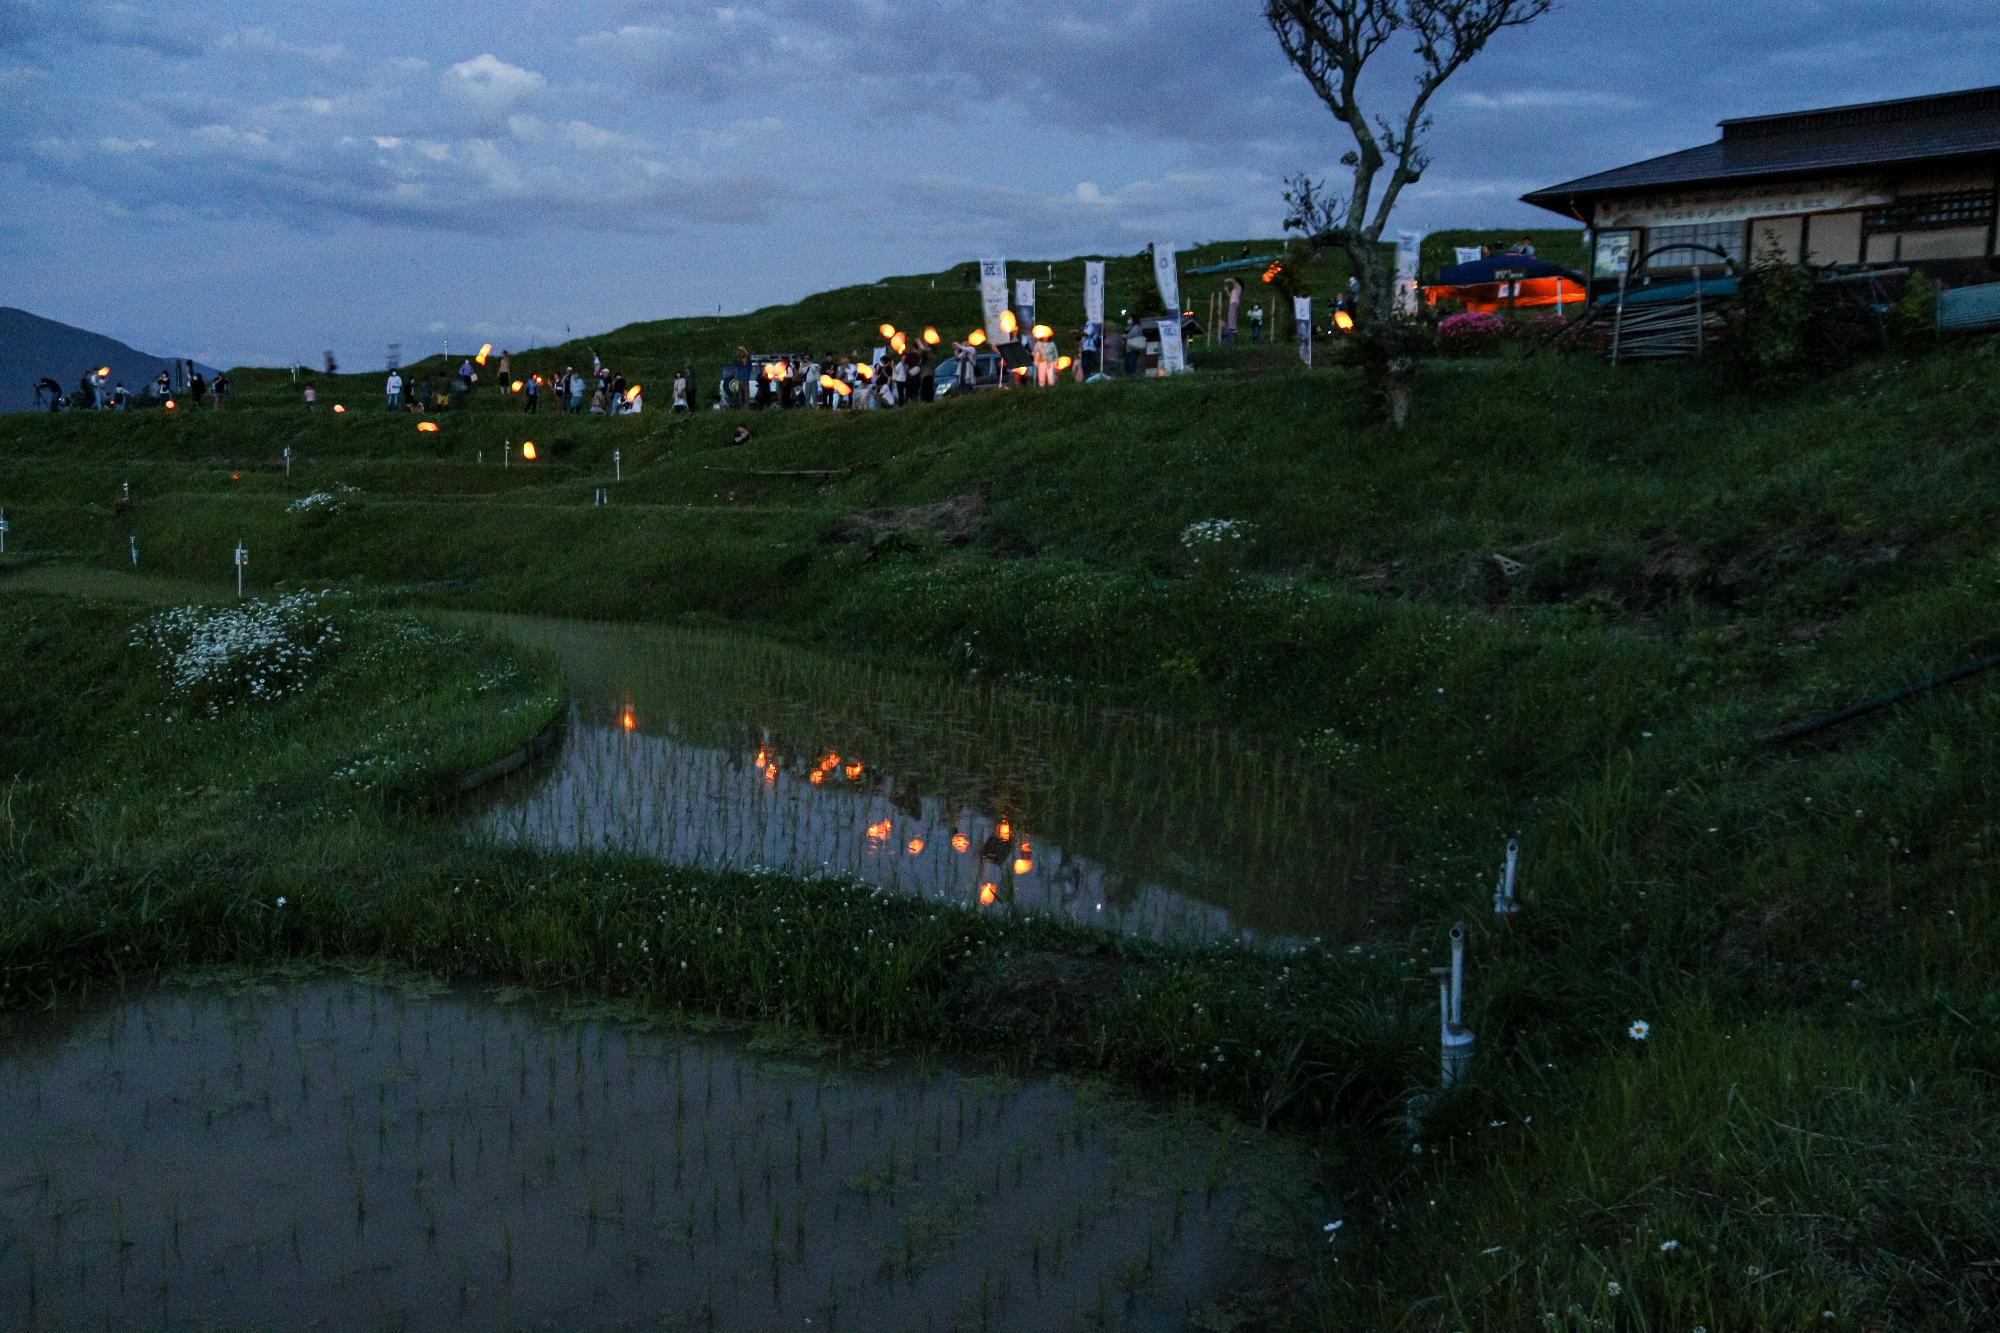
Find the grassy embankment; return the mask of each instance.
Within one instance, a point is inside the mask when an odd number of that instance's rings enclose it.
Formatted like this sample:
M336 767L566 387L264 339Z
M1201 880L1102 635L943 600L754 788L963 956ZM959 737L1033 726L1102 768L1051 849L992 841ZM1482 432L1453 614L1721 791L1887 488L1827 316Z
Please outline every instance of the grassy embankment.
M1348 372L1270 373L998 398L855 420L762 417L751 447L727 449L722 419L563 422L537 469L471 463L518 425L497 411L449 421L436 457L401 419L308 420L282 407L219 416L6 422L0 492L26 544L115 565L132 524L150 566L222 580L232 539L248 538L260 580L359 576L442 602L647 618L699 612L1000 673L1073 676L1076 687L1299 739L1327 759L1330 781L1374 790L1405 854L1385 951L1312 962L1303 1003L1243 959L1161 961L1096 1014L1105 1065L1247 1108L1304 1079L1289 1111L1393 1125L1391 1091L1424 1077L1423 1013L1443 923L1471 916L1480 1075L1385 1166L1378 1134L1357 1136L1377 1197L1358 1203L1318 1297L1340 1326L1981 1327L1995 1309L1995 1102L2000 1002L1990 979L1996 692L1978 679L1786 750L1760 744L1758 731L1991 651L1997 489L1984 456L2000 411L1990 348L1857 368L1783 396L1730 390L1700 367L1625 371L1547 360L1436 369L1408 436L1382 431ZM656 895L665 872L563 861L480 902L499 942L483 953L430 911L351 926L367 894L321 889L315 909L343 926L299 943L392 952L589 986L618 975L614 904ZM968 975L935 952L907 976L810 985L706 938L697 956L786 1015L840 1032L933 1035L957 1024L948 989ZM962 549L908 516L871 541L827 541L844 513L943 501L977 489L985 508ZM1500 838L1516 831L1526 846L1529 909L1512 929L1491 929L1481 913ZM1179 532L1209 517L1253 524L1233 575L1191 571ZM333 481L362 488L346 511L321 521L286 513L284 500ZM586 507L616 447L627 473L610 510ZM1274 1012L1311 1053L1270 1054ZM846 939L833 903L808 952ZM302 456L289 485L269 465L283 441ZM123 516L106 503L127 474L141 501ZM672 972L634 983L673 999ZM1220 1047L1228 1079L1194 1065ZM210 890L246 904L264 884ZM1526 563L1510 582L1491 555ZM760 941L797 969L792 944Z

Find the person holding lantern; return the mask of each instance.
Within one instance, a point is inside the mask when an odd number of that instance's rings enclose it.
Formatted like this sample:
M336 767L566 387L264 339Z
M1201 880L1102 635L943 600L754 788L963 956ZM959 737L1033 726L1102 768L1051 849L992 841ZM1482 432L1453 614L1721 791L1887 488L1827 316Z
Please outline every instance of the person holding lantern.
M1041 388L1054 387L1057 381L1058 350L1053 338L1053 330L1043 324L1035 327L1036 338L1031 347L1037 386Z

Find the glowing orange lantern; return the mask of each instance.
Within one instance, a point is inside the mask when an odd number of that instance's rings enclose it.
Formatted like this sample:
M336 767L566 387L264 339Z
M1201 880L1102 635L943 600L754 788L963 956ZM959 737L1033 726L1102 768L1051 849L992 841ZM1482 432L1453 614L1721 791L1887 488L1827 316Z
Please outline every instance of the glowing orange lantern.
M169 411L176 410L177 406L176 402L172 400L168 400L164 405L165 409Z
M98 368L97 375L98 378L108 378L111 372L108 366Z
M770 764L764 770L763 777L767 784L774 784L778 771L776 764Z
M892 340L897 336L898 331L894 325L889 323L885 323L879 326L879 332L881 337L886 340Z
M823 375L820 380L821 387L825 390L831 392L840 397L851 396L852 388L843 381L831 375Z
M1030 372L1027 366L1014 367L1013 374L1018 378L1024 378Z
M869 840L879 842L887 840L892 832L892 822L885 819L866 826L866 834Z
M336 414L345 414L347 410L343 405L335 404L332 411Z
M768 753L766 749L760 748L755 757L755 766L761 769L769 762Z
M1001 315L1000 320L1001 328L1010 338L1017 334L1019 329L1018 319L1012 310L1004 310Z
M951 839L951 845L954 851L961 854L966 853L970 848L970 841L966 834L960 833L954 833Z
M836 752L829 751L820 761L819 766L822 771L830 772L839 767L841 762L841 756Z
M626 392L625 397L628 402L634 402L638 400L642 393L642 386L635 384L630 386Z
M852 781L858 780L864 772L864 767L859 761L850 763L842 770L847 780Z
M534 461L538 459L538 450L536 444L532 441L525 441L522 447L522 456L525 461Z
M417 429L421 433L437 433L440 428L436 423L428 421L418 423Z
M493 346L489 343L483 345L480 351L475 358L476 363L482 367L486 364Z
M823 784L825 777L825 772L816 768L809 775L809 782L815 786L819 786Z
M1067 371L1074 365L1073 358L1067 355L1058 358L1056 365L1058 371Z
M1281 262L1274 262L1263 272L1262 281L1266 284L1273 284L1283 271L1283 266Z
M230 475L230 480L233 482L240 481L240 472L236 471L232 471Z
M632 705L628 703L624 707L621 717L621 725L625 731L630 732L636 730L637 725L636 716Z
M856 373L864 380L872 381L875 373L872 367L858 363L855 366Z
M1019 850L1021 854L1027 855L1032 853L1031 843L1024 837L1019 844Z
M1343 309L1335 312L1335 323L1337 328L1343 332L1352 332L1355 326L1355 322L1351 314Z
M525 386L524 381L518 380L514 380L510 386L511 392L518 394L522 392Z
M976 329L969 334L967 340L968 344L976 348L985 345L989 339L984 329Z
M938 331L933 327L927 326L922 332L922 341L929 346L938 346L942 340Z
M919 836L909 840L906 846L906 850L910 856L920 855L925 850L926 844L925 840Z
M991 906L997 900L997 887L994 883L989 881L981 884L979 888L979 901L982 906Z
M889 340L890 348L899 356L906 354L908 347L908 341L906 336L899 332Z

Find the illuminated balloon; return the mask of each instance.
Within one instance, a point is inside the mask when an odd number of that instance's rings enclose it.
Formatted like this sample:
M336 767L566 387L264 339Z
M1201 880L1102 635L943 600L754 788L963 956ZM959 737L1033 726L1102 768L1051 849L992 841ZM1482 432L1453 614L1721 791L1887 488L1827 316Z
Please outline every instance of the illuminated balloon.
M1046 340L1053 337L1053 331L1051 327L1044 324L1037 324L1031 331L1034 338L1038 340Z
M108 378L111 372L109 366L98 368L97 377L102 378Z
M969 334L967 340L968 344L974 347L984 346L989 340L984 329L976 329Z
M483 345L480 351L475 358L476 363L483 367L486 364L493 346L489 343Z
M177 406L176 402L172 400L167 400L164 405L166 410L171 411L176 410Z
M522 392L525 386L524 382L519 380L514 380L510 387L512 392L517 394Z
M1003 310L1000 319L1001 328L1010 338L1017 334L1019 329L1018 319L1012 310Z
M908 347L907 337L898 331L890 340L890 347L899 356L906 354Z
M872 367L858 363L855 366L856 373L863 379L872 381L875 373Z
M885 323L879 326L879 332L881 337L885 340L891 340L896 337L898 332L895 326L889 323Z
M1030 859L1024 857L1015 859L1013 863L1013 873L1018 876L1024 876L1032 873L1035 863Z
M941 336L935 328L927 326L922 333L922 339L925 344L931 346L938 346L942 341Z
M1002 819L995 828L995 835L1003 842L1012 841L1012 829L1010 821Z

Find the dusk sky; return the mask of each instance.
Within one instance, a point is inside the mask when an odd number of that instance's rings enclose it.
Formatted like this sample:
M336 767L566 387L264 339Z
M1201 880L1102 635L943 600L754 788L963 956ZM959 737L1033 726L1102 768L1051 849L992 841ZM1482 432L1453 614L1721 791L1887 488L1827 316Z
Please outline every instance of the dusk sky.
M997 254L1027 260L1277 234L1285 174L1334 172L1345 136L1285 62L1252 0L1159 0L1020 6L963 0L776 0L721 6L660 0L503 0L476 7L328 0L309 5L0 0L0 300L164 354L224 365L314 362L331 347L349 369L380 364L392 340L409 356L485 341L516 347L647 319L783 302L820 289ZM1961 88L2000 81L2000 30L1992 0L1570 0L1528 29L1506 33L1437 100L1433 170L1406 197L1396 225L1517 227L1552 221L1515 200L1528 189L1712 139L1718 118ZM1385 112L1406 97L1408 64L1385 64L1370 93Z

